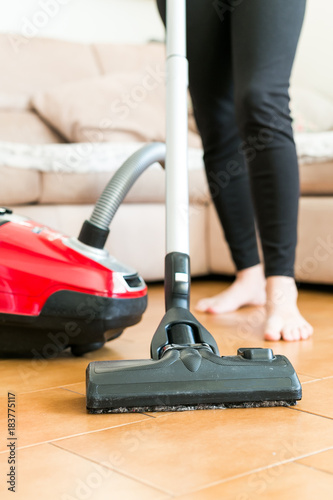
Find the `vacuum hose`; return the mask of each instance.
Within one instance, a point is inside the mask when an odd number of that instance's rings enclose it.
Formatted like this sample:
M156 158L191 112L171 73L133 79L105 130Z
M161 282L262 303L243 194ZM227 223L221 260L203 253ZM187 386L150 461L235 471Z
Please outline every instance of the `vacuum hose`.
M106 186L96 204L90 219L85 221L82 227L78 240L87 245L97 248L103 248L107 239L109 232L109 227L114 216L128 192L139 177L149 166L156 162L164 164L166 153L166 144L157 142L142 147L128 158L116 172Z

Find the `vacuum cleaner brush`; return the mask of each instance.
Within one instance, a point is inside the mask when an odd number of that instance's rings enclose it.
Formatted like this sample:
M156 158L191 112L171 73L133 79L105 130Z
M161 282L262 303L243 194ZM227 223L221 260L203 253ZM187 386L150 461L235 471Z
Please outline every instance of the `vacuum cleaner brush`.
M160 411L178 411L235 407L284 406L296 404L296 400L301 399L302 389L294 369L286 357L279 355L274 355L271 349L259 348L239 348L236 356L219 356L216 345L211 336L189 312L182 308L174 307L167 312L155 334L152 344L153 349L160 344L150 360L110 361L92 362L87 367L87 408L90 413L110 413ZM177 337L181 344L177 344Z
M169 349L160 360L123 361L91 363L88 368L87 408L90 413L101 413L151 411L177 411L212 408L293 405L301 396L300 384L290 362L283 356L274 356L271 349L239 349L236 356L220 357L211 352L208 347L196 348L189 346L182 349Z

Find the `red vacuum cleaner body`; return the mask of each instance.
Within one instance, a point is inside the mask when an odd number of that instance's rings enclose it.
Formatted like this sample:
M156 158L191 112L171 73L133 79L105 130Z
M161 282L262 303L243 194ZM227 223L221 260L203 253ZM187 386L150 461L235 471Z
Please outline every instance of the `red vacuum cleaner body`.
M74 355L80 355L102 347L106 341L116 338L121 334L124 328L139 322L147 304L147 287L142 278L132 269L121 264L105 250L93 248L27 218L12 214L9 209L0 209L0 356L53 357L69 346Z

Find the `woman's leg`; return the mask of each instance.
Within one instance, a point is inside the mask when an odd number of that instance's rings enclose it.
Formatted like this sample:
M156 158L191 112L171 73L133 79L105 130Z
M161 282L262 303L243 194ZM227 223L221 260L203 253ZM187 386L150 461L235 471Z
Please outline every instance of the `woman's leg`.
M196 120L203 144L206 174L212 197L222 225L237 271L236 281L227 291L214 298L201 300L197 307L200 310L207 310L211 312L224 312L234 310L246 304L263 304L265 300L265 281L258 254L253 211L247 170L235 116L231 53L231 15L227 13L225 20L221 21L211 0L189 0L187 12L187 48L189 64L189 85ZM162 18L165 23L165 0L157 0L158 5Z
M297 307L297 291L294 279L294 265L297 234L297 224L299 189L298 165L290 118L288 89L290 75L304 15L305 0L290 1L286 0L243 0L234 7L231 16L232 50L237 120L247 158L252 192L265 261L265 272L267 279L267 305L268 317L265 334L267 339L277 340L282 337L286 340L297 340L308 337L313 330L300 314Z

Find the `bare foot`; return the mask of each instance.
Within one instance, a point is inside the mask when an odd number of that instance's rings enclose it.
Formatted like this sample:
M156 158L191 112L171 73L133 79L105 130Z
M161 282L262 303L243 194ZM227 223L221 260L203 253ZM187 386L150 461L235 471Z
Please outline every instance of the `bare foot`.
M313 332L313 328L302 316L297 306L297 298L298 294L296 285L293 278L284 276L271 276L267 278L266 292L267 290L267 302L266 306L267 314L267 318L265 326L265 340L277 341L281 339L287 341L293 341L304 340L310 337Z
M242 270L237 273L235 281L224 291L213 297L200 300L197 304L195 308L197 311L218 314L230 312L234 311L243 306L250 305L264 305L266 301L265 280L263 269L261 264Z

